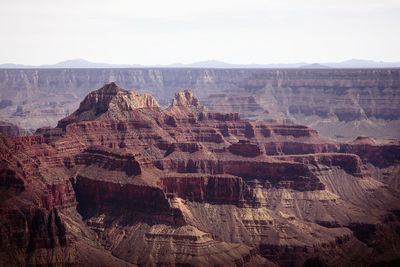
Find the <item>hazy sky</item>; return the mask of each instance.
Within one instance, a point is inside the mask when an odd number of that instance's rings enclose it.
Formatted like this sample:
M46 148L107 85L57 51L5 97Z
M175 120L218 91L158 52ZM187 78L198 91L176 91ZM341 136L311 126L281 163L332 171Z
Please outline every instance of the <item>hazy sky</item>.
M135 64L166 64L179 62L186 63L211 59L235 63L272 63L341 61L353 58L400 62L400 0L244 0L239 1L231 0L140 0L0 0L0 63L41 64L53 64L67 59L82 58L96 62Z

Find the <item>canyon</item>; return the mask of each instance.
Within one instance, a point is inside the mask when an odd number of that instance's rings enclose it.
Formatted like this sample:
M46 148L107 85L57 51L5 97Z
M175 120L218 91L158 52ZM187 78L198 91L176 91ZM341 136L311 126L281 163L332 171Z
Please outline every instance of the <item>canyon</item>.
M4 116L16 107L20 110L14 123L29 129L38 129L31 136L0 135L0 265L9 266L33 265L64 266L98 265L103 266L301 266L316 263L332 266L389 264L400 260L400 191L400 141L390 133L396 126L399 114L399 71L395 70L311 70L270 71L248 70L11 70L1 71L1 88L21 88L17 90L2 90L2 99L9 99L1 111ZM340 141L320 136L316 130L296 123L303 114L328 120L335 115L338 124L348 125L373 118L395 127L377 132L371 127L372 137L361 136L348 141ZM267 110L262 103L268 100L290 103L285 108L275 101L276 110ZM108 79L123 80L138 92L124 90ZM315 111L323 107L329 109L318 115ZM102 79L95 79L90 75L95 71ZM305 93L306 88L315 88L312 94ZM166 107L168 97L172 98L171 104ZM326 95L318 96L320 91L326 90ZM353 130L344 140L358 132ZM380 140L383 135L393 139ZM281 108L289 109L290 113L284 113ZM101 88L90 92L93 86ZM217 90L222 92L210 97Z
M400 69L394 69L221 69L158 68L141 68L136 69L0 69L0 121L14 124L32 134L39 128L46 126L56 127L58 121L78 108L81 99L91 91L99 88L104 84L114 81L124 88L141 93L150 93L162 107L167 107L175 92L190 89L198 96L202 104L214 111L227 113L236 112L244 119L255 121L275 122L285 124L300 124L308 126L318 131L320 135L340 141L350 141L362 135L369 136L376 139L400 139Z

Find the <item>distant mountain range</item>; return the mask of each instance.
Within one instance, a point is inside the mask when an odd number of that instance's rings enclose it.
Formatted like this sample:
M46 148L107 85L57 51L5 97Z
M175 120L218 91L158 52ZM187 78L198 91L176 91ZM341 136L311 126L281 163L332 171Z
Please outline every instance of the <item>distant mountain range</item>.
M173 64L161 65L119 64L100 63L92 62L82 59L74 59L72 60L63 61L53 65L41 65L37 66L17 64L10 63L6 64L0 64L0 69L18 69L20 68L25 69L34 68L32 69L41 68L266 68L270 69L277 68L291 68L314 69L339 68L400 68L400 62L387 62L357 59L351 59L346 61L340 62L316 63L311 64L306 62L282 64L232 64L220 61L212 60L197 62L189 64L177 63Z

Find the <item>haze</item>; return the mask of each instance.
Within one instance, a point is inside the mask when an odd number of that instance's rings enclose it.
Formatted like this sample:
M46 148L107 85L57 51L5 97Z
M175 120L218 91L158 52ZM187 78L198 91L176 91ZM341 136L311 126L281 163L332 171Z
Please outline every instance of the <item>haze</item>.
M66 0L55 1L47 0L1 0L0 5L0 33L2 37L0 63L13 63L37 65L44 64L52 64L66 59L83 58L96 62L102 62L126 64L167 64L179 62L184 63L213 59L237 64L268 63L320 62L339 61L355 58L392 62L400 61L400 35L396 33L400 27L400 1L385 0L347 1L342 0L330 1L297 1L293 0L279 1L227 1L182 1L178 0L162 1L129 1L122 0L108 1L90 0L86 1Z

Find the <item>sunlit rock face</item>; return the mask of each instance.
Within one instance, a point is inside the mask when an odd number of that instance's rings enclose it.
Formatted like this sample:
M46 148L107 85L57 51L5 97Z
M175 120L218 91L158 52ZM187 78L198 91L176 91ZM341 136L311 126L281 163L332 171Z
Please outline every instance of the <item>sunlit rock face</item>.
M328 265L348 265L357 262L368 264L394 260L400 249L392 245L400 240L400 236L394 229L399 226L400 194L400 142L393 140L383 141L365 137L343 143L321 137L315 130L303 125L247 121L240 118L239 114L214 112L202 106L191 90L177 92L168 108L164 109L149 95L123 90L114 83L110 83L86 96L75 112L58 122L57 128L45 127L38 130L35 135L24 137L0 135L0 183L2 189L0 208L0 265L14 266L25 265L86 265L90 264L114 266L174 265L197 266L300 266L315 259Z

